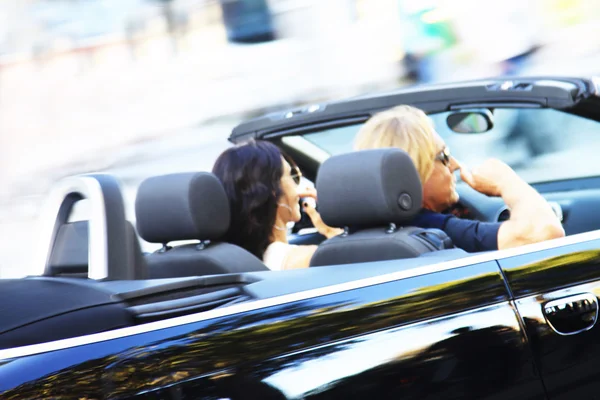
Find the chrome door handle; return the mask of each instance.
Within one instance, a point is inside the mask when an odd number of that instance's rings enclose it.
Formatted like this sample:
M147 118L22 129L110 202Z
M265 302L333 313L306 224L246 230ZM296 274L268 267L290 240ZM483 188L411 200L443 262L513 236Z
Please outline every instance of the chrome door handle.
M596 323L598 316L598 301L596 296L591 293L584 293L550 301L543 306L543 312L551 328L557 333L561 335L573 335L591 329Z

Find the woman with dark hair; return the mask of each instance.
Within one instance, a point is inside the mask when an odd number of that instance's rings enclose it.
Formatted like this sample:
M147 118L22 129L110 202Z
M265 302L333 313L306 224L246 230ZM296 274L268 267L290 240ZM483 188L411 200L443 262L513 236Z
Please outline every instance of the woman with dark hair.
M227 241L242 247L258 257L271 269L292 269L308 267L317 246L311 245L290 245L287 240L287 223L297 222L301 219L299 200L305 197L316 198L316 190L311 188L299 190L300 172L293 162L283 155L275 145L264 141L251 141L244 144L227 149L218 158L213 168L213 172L221 181L229 199L231 211L231 225L227 235ZM304 209L319 232L328 238L339 234L343 230L326 226L313 206L305 202Z

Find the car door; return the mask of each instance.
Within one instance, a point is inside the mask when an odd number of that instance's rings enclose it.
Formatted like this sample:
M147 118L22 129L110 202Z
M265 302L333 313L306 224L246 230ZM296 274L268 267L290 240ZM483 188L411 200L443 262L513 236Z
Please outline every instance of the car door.
M6 398L36 397L41 388L45 397L60 397L67 393L87 398L132 399L304 399L354 398L455 399L542 399L545 395L534 365L534 359L496 260L473 263L467 258L435 265L434 257L421 267L403 268L407 260L356 265L366 270L386 267L388 272L373 277L309 290L293 289L294 285L314 279L328 279L347 272L341 266L282 272L272 281L266 280L247 285L246 290L256 301L86 337L24 349L0 351L0 390ZM287 295L269 295L282 287L292 287Z
M498 260L510 285L518 311L523 319L529 341L550 399L600 399L600 327L597 323L598 313L598 297L600 289L600 235L597 231L571 237L575 243L524 254Z
M532 354L496 262L489 261L471 265L468 260L462 260L463 267L430 268L423 273L409 270L394 276L313 292L309 298L278 304L286 296L271 299L273 306L209 321L202 327L185 327L188 333L161 341L141 344L130 352L120 354L111 369L111 384L123 398L148 399L212 398L243 399L362 399L370 397L381 399L497 399L541 399L546 396L534 366ZM268 282L261 282L263 289L270 287Z

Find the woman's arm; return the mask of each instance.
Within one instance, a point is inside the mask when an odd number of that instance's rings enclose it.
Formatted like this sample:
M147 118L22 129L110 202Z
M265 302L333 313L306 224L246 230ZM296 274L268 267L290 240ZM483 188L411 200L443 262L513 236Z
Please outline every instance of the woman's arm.
M288 270L292 269L296 269L307 268L310 266L310 261L318 246L314 245L299 245L290 249L284 259L282 269Z
M283 261L282 269L293 269L308 268L312 257L317 249L318 246L314 245L297 245L299 246L290 247ZM324 235L328 239L343 233L343 229L330 227L323 222L321 217L317 210L311 205L306 202L302 205L304 210L311 220L314 226L320 234ZM308 188L298 192L300 197L310 197L316 200L317 196L316 190L313 188Z

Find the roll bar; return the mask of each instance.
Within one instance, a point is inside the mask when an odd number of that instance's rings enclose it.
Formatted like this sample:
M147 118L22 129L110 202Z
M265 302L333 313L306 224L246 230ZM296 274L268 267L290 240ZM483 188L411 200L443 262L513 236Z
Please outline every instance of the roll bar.
M115 177L107 174L89 174L65 178L61 180L52 188L41 215L41 239L42 247L36 255L30 276L51 276L55 275L50 262L54 251L58 233L62 226L68 224L68 219L76 202L87 198L90 204L90 215L87 223L88 235L87 245L88 249L88 278L95 280L133 279L134 264L133 247L129 245L131 240L128 236L124 203L119 183Z

